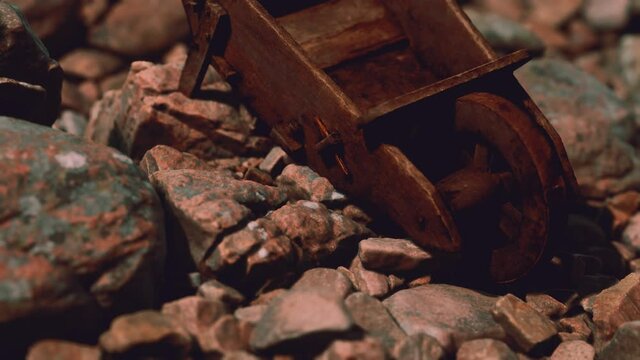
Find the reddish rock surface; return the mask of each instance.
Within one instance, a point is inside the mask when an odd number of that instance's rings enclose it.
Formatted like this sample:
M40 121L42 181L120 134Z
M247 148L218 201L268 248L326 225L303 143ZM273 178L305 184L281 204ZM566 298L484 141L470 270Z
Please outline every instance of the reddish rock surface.
M452 352L465 341L481 338L493 338L499 340L505 340L506 334L502 327L491 317L490 310L496 299L471 290L454 286L441 284L432 284L397 292L383 302L391 314L406 333L410 335L424 333L436 339L448 352Z
M113 149L83 142L80 138L19 120L0 117L0 201L3 205L0 216L4 220L0 226L0 268L1 286L8 290L0 299L3 331L18 331L10 326L25 323L42 328L38 331L28 331L35 336L51 335L49 326L68 328L69 336L81 337L100 326L100 318L153 305L157 299L165 251L163 217L157 196L130 159ZM69 314L84 312L95 318L91 321L81 321L82 317L67 318Z

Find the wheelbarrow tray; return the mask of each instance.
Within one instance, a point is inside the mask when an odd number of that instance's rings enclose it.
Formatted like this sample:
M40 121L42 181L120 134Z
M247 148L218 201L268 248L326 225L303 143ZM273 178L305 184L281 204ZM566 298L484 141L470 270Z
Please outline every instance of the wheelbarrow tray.
M463 247L462 237L453 215L456 210L448 196L435 185L450 172L446 151L454 117L461 98L471 94L491 94L468 99L488 103L477 111L516 112L528 123L520 139L530 158L535 185L525 184L523 189L540 193L539 214L530 220L530 232L540 223L546 224L527 241L510 245L509 255L492 264L492 277L498 281L511 281L523 275L542 257L549 237L564 223L566 201L576 193L575 179L559 136L513 76L513 71L530 59L523 51L499 58L453 0L345 0L292 2L243 0L215 0L224 11L212 34L210 55L214 66L229 81L251 109L272 128L272 137L288 152L303 159L314 169L352 197L365 200L383 210L420 245L446 251L460 251Z

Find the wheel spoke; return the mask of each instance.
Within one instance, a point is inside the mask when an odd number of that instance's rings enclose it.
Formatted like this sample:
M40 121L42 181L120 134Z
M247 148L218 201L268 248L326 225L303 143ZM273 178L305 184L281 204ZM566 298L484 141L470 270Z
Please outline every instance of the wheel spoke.
M474 150L472 163L475 168L483 170L489 170L489 150L487 146L482 144L476 144Z
M510 203L506 203L501 206L500 211L499 230L510 240L515 239L519 234L522 222L523 216L522 212Z

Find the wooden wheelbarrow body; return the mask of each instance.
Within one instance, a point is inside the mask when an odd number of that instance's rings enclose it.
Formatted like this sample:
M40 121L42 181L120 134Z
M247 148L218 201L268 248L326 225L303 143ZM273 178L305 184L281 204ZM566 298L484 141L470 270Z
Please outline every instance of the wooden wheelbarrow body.
M301 159L351 197L366 200L388 214L419 245L445 251L474 253L487 264L488 273L495 282L510 282L527 274L549 247L548 241L566 220L566 205L576 191L575 179L560 138L514 77L512 72L530 58L523 50L499 59L453 0L336 0L328 1L184 0L195 40L181 80L181 90L189 94L196 91L209 61L232 84L252 110L271 127L273 138L287 151Z

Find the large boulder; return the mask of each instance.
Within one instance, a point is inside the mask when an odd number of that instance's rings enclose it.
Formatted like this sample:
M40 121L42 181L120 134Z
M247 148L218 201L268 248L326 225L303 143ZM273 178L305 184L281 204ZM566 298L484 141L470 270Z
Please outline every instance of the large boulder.
M517 72L517 76L525 88L556 129L563 141L583 194L588 197L600 198L640 187L640 160L636 157L634 147L629 143L634 136L635 128L632 114L623 102L609 89L594 78L565 61L556 59L539 59L531 62Z
M112 149L84 142L79 138L59 131L15 119L0 117L0 254L0 342L16 345L15 338L28 341L38 337L60 337L83 338L95 334L113 315L152 306L156 303L164 258L164 237L163 216L158 197L131 159Z
M50 125L54 122L58 115L61 99L62 71L58 63L50 58L47 49L33 32L18 8L0 0L0 27L2 36L0 38L0 98L0 115L15 116L43 124ZM1 91L7 87L7 83L13 87L10 91ZM25 93L30 103L24 103Z

